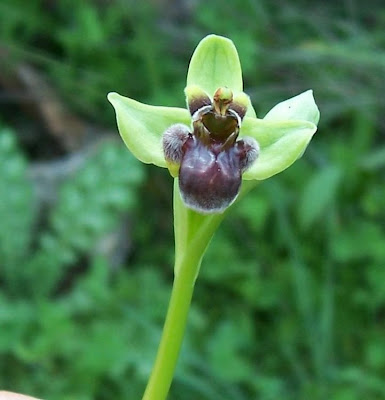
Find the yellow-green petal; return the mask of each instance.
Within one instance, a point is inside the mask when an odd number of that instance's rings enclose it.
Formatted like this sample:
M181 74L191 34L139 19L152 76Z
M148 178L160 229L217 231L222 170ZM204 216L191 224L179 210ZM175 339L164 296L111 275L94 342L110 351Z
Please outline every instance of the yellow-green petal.
M161 167L166 167L161 140L163 132L172 125L178 123L183 123L190 127L191 117L189 113L186 109L171 107L165 107L146 105L126 97L122 96L117 93L108 93L108 99L115 109L119 132L124 142L133 155L141 161L145 163L151 163Z

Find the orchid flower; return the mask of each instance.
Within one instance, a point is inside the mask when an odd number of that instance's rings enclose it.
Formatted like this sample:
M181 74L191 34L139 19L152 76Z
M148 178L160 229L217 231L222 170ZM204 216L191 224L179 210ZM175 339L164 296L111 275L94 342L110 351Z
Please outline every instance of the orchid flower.
M257 117L248 95L243 92L242 71L237 51L232 41L224 37L209 35L200 42L192 56L187 74L187 84L185 90L187 109L147 105L112 92L107 96L115 110L120 134L128 149L141 161L169 169L174 181L175 279L166 321L156 361L144 396L146 400L161 400L166 398L172 379L183 335L194 286L205 250L216 229L233 203L237 201L258 183L283 171L301 157L317 129L319 114L311 89L274 106L262 119Z

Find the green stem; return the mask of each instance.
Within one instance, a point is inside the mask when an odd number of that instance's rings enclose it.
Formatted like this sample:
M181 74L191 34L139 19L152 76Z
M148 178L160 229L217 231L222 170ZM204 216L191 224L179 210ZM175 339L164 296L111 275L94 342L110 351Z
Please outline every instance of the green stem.
M192 257L184 257L178 267L179 272L175 277L170 301L164 328L155 363L144 395L143 400L165 400L171 384L179 353L182 343L189 309L193 292L195 280L200 264L200 258Z
M177 178L175 179L174 188L174 218L175 240L175 266L174 271L175 275L171 297L161 340L153 369L142 400L162 400L166 399L172 380L183 340L188 313L193 293L196 278L197 278L202 258L211 239L226 213L203 215L195 212L185 207L180 197ZM240 198L256 184L254 183L244 183Z
M180 198L178 180L175 178L174 192L175 263L174 273L175 274L172 292L162 336L154 366L142 400L165 400L171 384L183 339L189 309L193 293L196 278L198 274L203 255L212 236L224 215L214 215L207 216L198 214L186 208Z

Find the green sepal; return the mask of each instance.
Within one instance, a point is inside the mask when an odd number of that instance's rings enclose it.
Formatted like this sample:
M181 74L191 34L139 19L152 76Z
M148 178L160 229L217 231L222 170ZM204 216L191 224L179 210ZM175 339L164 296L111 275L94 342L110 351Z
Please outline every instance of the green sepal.
M311 122L316 125L319 123L320 113L314 99L312 90L308 90L298 95L279 103L275 106L268 112L264 118L264 120L272 120L276 121L291 120L303 120Z
M227 87L232 90L234 94L243 91L243 83L241 66L238 54L233 42L227 38L215 35L208 35L199 43L192 56L189 66L187 77L187 86L196 85L211 96L212 96L219 87ZM255 117L255 112L249 100L247 108L247 116Z
M300 157L306 148L317 128L313 123L306 121L268 121L259 119L245 118L241 131L242 136L250 136L256 139L260 146L260 154L257 160L243 175L243 179L248 180L254 179L259 180L266 179L286 169Z
M187 109L146 105L115 93L109 93L108 98L115 110L119 132L124 142L133 155L141 161L145 163L151 163L161 167L166 167L166 163L163 152L161 139L164 131L172 125L178 123L182 123L188 126L191 124L191 117Z
M320 113L314 99L312 90L309 90L282 102L273 107L267 114L264 119L245 118L242 125L241 132L241 136L251 136L257 140L260 146L260 155L258 159L243 175L243 179L248 180L254 179L259 180L266 179L286 169L300 157L301 157L312 137L316 131Z

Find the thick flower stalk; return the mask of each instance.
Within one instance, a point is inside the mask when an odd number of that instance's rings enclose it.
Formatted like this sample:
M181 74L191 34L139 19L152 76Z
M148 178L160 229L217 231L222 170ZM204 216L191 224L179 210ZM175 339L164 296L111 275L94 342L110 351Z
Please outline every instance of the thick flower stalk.
M182 340L189 307L195 282L203 255L213 234L232 204L260 182L286 169L303 154L317 128L319 113L310 90L280 103L271 109L263 119L257 118L248 96L243 92L242 73L237 52L231 40L211 34L200 42L193 55L189 66L185 92L187 104L187 109L145 105L115 93L109 93L108 98L115 109L119 131L129 150L142 162L168 168L175 181L174 190L175 276L172 294L161 341L153 370L143 399L161 400L166 398L171 382Z

